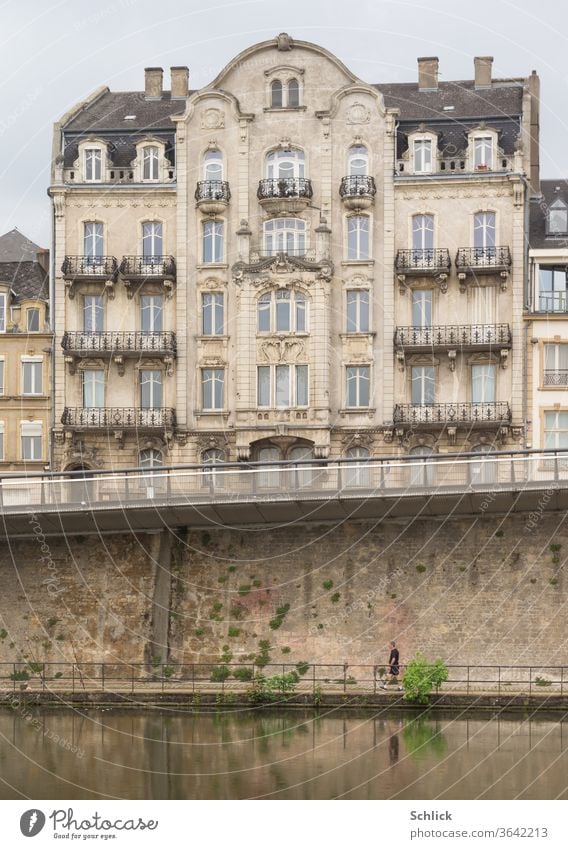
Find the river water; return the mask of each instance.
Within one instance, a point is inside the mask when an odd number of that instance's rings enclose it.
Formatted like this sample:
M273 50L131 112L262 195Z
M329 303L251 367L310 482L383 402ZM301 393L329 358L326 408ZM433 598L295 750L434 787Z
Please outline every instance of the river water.
M132 799L239 799L243 798L356 799L541 799L568 798L568 725L554 716L547 718L478 714L419 714L407 711L288 711L239 711L192 714L178 711L60 710L31 710L0 710L0 797L43 799L125 798Z

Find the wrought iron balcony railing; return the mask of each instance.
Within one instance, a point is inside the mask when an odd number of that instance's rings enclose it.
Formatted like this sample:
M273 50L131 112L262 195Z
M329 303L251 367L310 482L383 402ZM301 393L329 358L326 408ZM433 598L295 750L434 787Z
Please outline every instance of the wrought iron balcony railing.
M423 425L461 425L473 426L480 424L511 422L511 411L508 402L458 402L454 403L410 404L395 405L393 418L394 424Z
M342 178L340 185L339 192L340 197L357 196L363 196L374 197L376 194L376 185L373 177L365 175L350 175Z
M94 354L98 356L105 353L129 354L174 354L176 350L176 337L174 332L170 331L148 332L138 331L67 332L62 336L61 345L65 351L74 352L83 355Z
M272 178L260 180L257 192L258 200L281 199L311 199L313 195L312 185L310 180L306 178Z
M116 258L112 256L98 256L96 257L84 255L78 256L66 256L61 268L64 278L71 280L82 278L99 278L114 279L118 271L118 263Z
M109 408L105 407L79 408L66 407L61 418L62 425L80 428L105 429L156 429L171 428L175 426L175 410L171 408Z
M568 313L568 297L566 291L558 291L556 292L543 292L539 293L538 302L538 312L547 312Z
M407 274L447 274L451 267L451 261L448 249L404 249L398 250L395 261L395 267L397 272Z
M397 327L395 334L395 345L399 348L429 348L473 348L510 347L512 338L509 323L495 324L454 325L423 327L419 326Z
M506 272L511 268L512 260L510 250L508 246L501 246L499 247L485 247L459 248L457 252L455 262L458 273L473 274L483 272Z
M204 180L197 183L195 194L195 199L197 202L204 201L219 201L228 203L231 195L228 181L212 180Z
M120 272L124 277L132 279L166 279L175 280L176 274L176 265L173 256L155 255L149 255L147 256L124 256L120 264Z
M564 387L568 386L568 369L561 369L557 370L544 370L544 386L559 386Z

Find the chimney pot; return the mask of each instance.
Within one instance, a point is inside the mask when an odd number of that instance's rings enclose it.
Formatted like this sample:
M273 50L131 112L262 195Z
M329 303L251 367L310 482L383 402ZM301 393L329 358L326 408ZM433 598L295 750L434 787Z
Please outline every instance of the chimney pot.
M438 71L439 61L438 57L422 57L418 59L418 86L420 91L427 90L438 90Z
M187 66L172 66L170 70L171 76L171 99L184 99L188 97L189 89L189 70Z
M481 89L490 88L492 84L492 69L493 57L490 56L474 57L475 79L475 89Z
M145 69L145 99L161 99L163 91L163 69L159 67L149 67Z

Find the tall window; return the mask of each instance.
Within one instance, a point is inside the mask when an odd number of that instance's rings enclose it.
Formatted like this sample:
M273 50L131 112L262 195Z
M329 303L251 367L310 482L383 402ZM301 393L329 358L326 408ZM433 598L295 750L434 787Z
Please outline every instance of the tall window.
M430 366L416 366L411 368L411 403L420 406L435 404L435 368Z
M21 454L23 460L41 460L43 455L42 436L42 426L41 422L21 422Z
M163 254L163 230L162 223L157 221L149 221L142 224L142 251L144 260L148 261L155 257L161 257Z
M348 449L346 453L346 458L353 461L345 465L342 469L343 478L346 486L370 486L370 471L368 464L370 453L367 448L359 446L355 446Z
M6 293L0 293L0 332L6 332Z
M279 150L269 152L266 157L266 176L269 179L282 178L303 178L305 175L305 156L303 151L299 150Z
M214 467L223 464L225 461L225 455L222 450L215 448L210 448L203 452L201 457L201 461L204 465L213 467L211 470L204 473L203 478L205 485L209 486L213 486L218 479L217 474Z
M539 266L538 291L538 310L548 312L564 312L568 311L568 276L566 266Z
M275 218L264 223L264 250L266 255L270 256L279 253L284 253L292 255L301 255L305 253L306 247L306 224L304 220L293 218Z
M4 438L5 426L3 421L0 421L0 461L3 461L5 457L4 448Z
M432 327L432 290L412 290L412 327L427 328Z
M282 82L279 80L274 80L271 84L271 106L274 108L281 108L283 105L283 91Z
M431 460L433 453L432 449L427 446L416 446L409 451L413 457L410 467L410 484L413 486L426 486L435 484L435 467Z
M370 402L370 366L348 366L346 369L346 399L347 407L368 407Z
M350 216L347 220L347 258L350 260L364 260L369 259L370 253L369 222L368 216Z
M305 407L309 405L308 365L271 365L257 367L257 407L276 408Z
M470 464L470 468L471 482L475 484L487 484L495 482L496 474L496 467L492 457L483 455L490 455L492 450L490 445L484 444L478 444L471 449L475 454L479 455L479 459Z
M158 181L159 177L159 148L156 146L148 146L143 148L143 181Z
M103 228L103 224L99 222L84 222L84 256L91 260L94 260L102 257L104 253Z
M143 409L158 409L162 407L163 392L162 373L160 370L148 370L142 369L139 374L140 388L140 404Z
M414 141L414 173L428 173L432 172L432 139L418 139Z
M202 293L202 331L203 335L212 336L219 336L224 334L224 297L223 293Z
M486 170L491 170L493 162L493 139L489 136L480 136L474 138L474 165L475 169Z
M23 395L41 395L43 390L43 357L33 356L22 357L22 385Z
M85 180L91 182L99 182L102 178L102 150L99 148L87 148L84 153L85 159Z
M203 180L218 181L223 180L223 160L221 152L218 150L209 150L204 154L203 161Z
M98 295L85 295L83 299L83 330L87 333L102 332L104 329L104 309L102 296Z
M486 365L472 366L472 401L475 403L494 403L496 394L495 390L496 380L496 366L490 364Z
M287 103L288 107L295 107L299 106L299 84L297 79L294 78L289 80L287 88Z
M140 300L140 305L141 331L144 333L157 333L163 331L163 297L160 295L143 295Z
M348 155L348 176L364 176L368 175L368 152L366 147L362 145L354 145L349 148Z
M347 300L347 315L346 332L369 332L370 324L370 294L368 290L348 290L346 294Z
M221 221L212 220L203 222L203 263L222 263L224 254L224 223Z
M4 395L5 391L5 362L4 358L0 358L0 395Z
M203 410L222 410L224 407L224 368L217 369L202 369L202 404Z
M163 466L163 458L161 453L159 450L151 448L140 450L139 455L139 466L146 469L159 468Z
M474 247L483 249L489 252L493 252L496 242L496 216L494 212L479 212L474 215Z
M257 326L258 332L307 332L307 303L305 295L301 292L295 292L285 289L279 289L274 292L267 292L259 298L257 306Z
M544 386L560 386L564 387L568 385L568 344L546 344L544 352Z
M568 206L560 199L556 199L550 206L547 217L547 231L549 235L560 234L566 234L568 231Z
M546 450L568 449L568 412L556 411L545 412L545 419L544 423L545 433L545 442L544 446Z
M434 217L430 215L419 214L412 217L412 245L415 261L419 262L428 260L434 248Z
M88 369L82 371L82 384L83 408L102 408L105 404L105 389L104 374L103 370Z
M28 308L26 312L27 332L38 332L40 328L39 329L40 319L40 312L39 308Z

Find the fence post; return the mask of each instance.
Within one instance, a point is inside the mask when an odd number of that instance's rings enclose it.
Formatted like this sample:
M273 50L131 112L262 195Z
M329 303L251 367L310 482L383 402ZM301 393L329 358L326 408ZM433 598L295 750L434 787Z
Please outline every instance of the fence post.
M529 667L529 696L532 696L532 667Z
M501 668L499 665L498 670L498 696L502 695L501 694Z
M13 689L15 692L16 676L16 665L17 664L13 663L13 673L12 677L13 683Z
M134 665L132 665L131 668L131 692L134 693Z
M75 664L72 664L72 691L74 695L75 689Z
M561 698L563 695L563 678L564 668L562 665L561 670L561 694L560 692Z
M375 664L373 667L373 692L375 696L376 694L376 681L377 667Z
M467 695L469 695L470 689L470 667L468 664L467 669Z
M315 695L315 664L312 664L312 672L313 686L312 693L314 697Z
M105 692L105 664L103 663L101 664L102 668L102 691Z
M344 663L343 668L343 687L344 695L346 692L346 676L348 665L349 664Z

